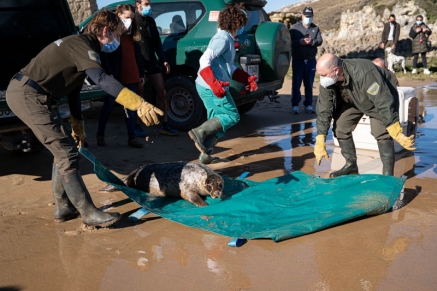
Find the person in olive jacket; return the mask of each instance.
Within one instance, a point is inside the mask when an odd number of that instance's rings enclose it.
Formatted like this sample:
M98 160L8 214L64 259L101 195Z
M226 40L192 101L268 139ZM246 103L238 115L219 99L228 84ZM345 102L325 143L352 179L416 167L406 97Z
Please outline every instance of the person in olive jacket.
M416 19L416 23L414 23L410 30L409 36L412 38L412 43L413 65L413 74L417 73L417 62L419 53L421 54L422 62L424 70L424 74L431 74L427 66L426 53L429 49L428 44L428 39L432 32L429 28L423 21L423 15L417 15Z
M6 92L6 101L11 110L30 128L41 143L53 154L54 158L52 173L52 189L55 202L55 208L54 217L56 222L63 222L81 216L84 225L106 227L113 224L122 217L119 213L104 212L96 208L81 176L79 168L79 158L78 147L84 147L86 137L81 109L80 92L87 76L107 93L112 96L116 96L115 101L126 108L137 112L140 119L147 125L154 125L159 123L158 115L163 115L162 111L147 102L105 72L101 64L100 53L105 52L109 53L115 51L119 44L122 28L121 22L117 15L103 9L96 14L86 27L84 34L68 36L50 43L24 68L12 78ZM67 129L58 111L57 102L65 96L68 98L72 131Z
M349 174L358 173L356 152L352 134L363 114L370 115L371 132L377 141L383 168L383 175L393 175L395 158L393 139L406 149L414 150L414 136L407 137L403 134L399 119L399 98L395 82L388 70L374 65L370 60L360 59L342 60L332 54L323 54L319 59L315 70L320 76L320 91L316 108L317 116L316 125L318 133L314 149L314 153L319 166L323 156L329 161L329 156L326 150L325 141L332 119L334 136L338 139L342 154L346 161L344 167L337 171L331 173L329 177L336 177Z

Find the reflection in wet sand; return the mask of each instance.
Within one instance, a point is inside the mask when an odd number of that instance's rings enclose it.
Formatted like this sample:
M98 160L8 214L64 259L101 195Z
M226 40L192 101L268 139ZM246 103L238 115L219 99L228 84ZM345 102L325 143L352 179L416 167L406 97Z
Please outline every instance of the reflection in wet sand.
M418 149L412 153L404 150L396 155L395 175L399 176L406 175L410 178L414 176L418 178L437 178L437 152L434 150L437 145L437 86L431 86L419 87L415 89L416 95L419 101L419 126L417 130L416 144ZM309 172L314 171L312 168L314 159L313 150L314 138L316 134L315 122L305 122L291 124L291 128L286 125L263 129L258 131L257 136L263 136L267 145L275 145L282 149L283 159L283 167L286 173L303 169L307 163L307 160L311 160ZM378 151L357 149L357 153L360 173L375 173L379 174L383 171ZM328 177L328 170L334 171L340 169L344 164L344 159L340 152L340 148L333 145L332 132L327 136L327 149L331 156L331 160L330 169L328 168L329 162L322 161L321 167L316 167L315 174L325 177Z

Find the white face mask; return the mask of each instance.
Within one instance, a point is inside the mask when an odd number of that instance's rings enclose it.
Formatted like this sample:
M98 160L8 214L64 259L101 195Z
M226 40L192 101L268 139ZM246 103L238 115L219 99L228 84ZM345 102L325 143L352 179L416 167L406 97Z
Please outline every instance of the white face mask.
M122 21L124 25L127 30L129 29L132 23L132 19L130 18L126 18L128 19L121 19L121 21Z
M333 85L337 82L338 78L338 76L339 75L335 74L335 78L334 79L330 77L326 76L320 76L320 85L325 88L329 88L328 87Z

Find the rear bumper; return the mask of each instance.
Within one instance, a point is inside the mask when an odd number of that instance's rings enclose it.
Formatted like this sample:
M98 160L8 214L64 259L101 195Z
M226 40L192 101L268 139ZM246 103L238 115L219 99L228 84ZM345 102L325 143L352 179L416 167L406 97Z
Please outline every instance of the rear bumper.
M231 93L237 106L247 103L252 102L257 100L261 100L265 97L269 95L274 94L277 90L281 89L284 81L284 79L279 79L281 80L267 82L263 83L263 82L258 83L258 90L254 92L249 92L246 94L239 94L239 92L233 88L231 88Z
M10 110L6 102L5 91L0 91L0 133L4 133L13 131L24 130L28 127L12 112ZM85 85L82 90L80 94L82 105L82 111L85 111L91 108L91 101L97 100L107 95L107 93L102 90L97 86L93 85ZM58 102L59 106L59 110L60 114L63 119L69 118L70 114L70 111L68 106L67 97L64 97Z

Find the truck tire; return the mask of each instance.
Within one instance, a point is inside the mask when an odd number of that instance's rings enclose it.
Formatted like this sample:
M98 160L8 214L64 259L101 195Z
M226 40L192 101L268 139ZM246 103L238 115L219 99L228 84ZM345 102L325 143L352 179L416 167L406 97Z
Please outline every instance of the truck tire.
M240 115L244 114L248 112L253 109L257 102L257 100L254 101L237 106L238 111Z
M168 120L171 126L176 129L182 131L188 131L200 125L202 121L206 119L206 112L203 103L198 94L193 79L186 76L176 76L166 80L165 85L168 103Z
M32 153L32 154L41 152L45 147L44 146L36 137L30 129L27 134L28 138L26 138L27 144L23 144L23 148L28 150L18 149L12 149L13 145L9 144L6 146L2 146L6 149L10 150L15 154L25 154ZM9 132L2 135L6 136L11 137L17 136L19 139L23 134L20 132ZM30 149L26 149L28 148L28 144L30 144Z

